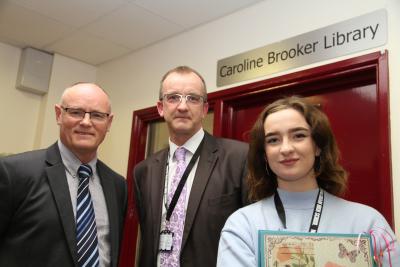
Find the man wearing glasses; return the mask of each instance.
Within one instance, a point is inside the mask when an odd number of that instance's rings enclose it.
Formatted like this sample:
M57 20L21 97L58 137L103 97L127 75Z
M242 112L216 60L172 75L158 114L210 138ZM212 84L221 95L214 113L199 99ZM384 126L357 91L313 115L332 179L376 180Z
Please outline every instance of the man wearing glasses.
M245 185L248 146L244 143L232 140L213 137L202 129L202 122L208 111L207 95L205 82L199 73L187 66L181 66L168 71L162 78L157 106L160 116L164 118L167 124L169 133L169 147L150 156L135 167L134 174L136 203L140 222L141 238L139 257L139 266L215 266L220 232L228 216L233 212L247 203L247 191Z
M97 158L97 150L111 126L113 116L108 96L99 86L91 83L78 83L64 91L60 103L55 105L56 120L60 128L60 139L49 148L15 155L0 160L0 266L117 266L120 243L127 198L125 179L113 171Z

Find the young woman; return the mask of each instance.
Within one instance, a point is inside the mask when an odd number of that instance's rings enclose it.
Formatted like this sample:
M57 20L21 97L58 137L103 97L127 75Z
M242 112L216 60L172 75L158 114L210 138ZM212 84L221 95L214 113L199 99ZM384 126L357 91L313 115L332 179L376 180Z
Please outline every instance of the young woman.
M257 202L237 211L229 217L222 231L219 246L217 266L259 266L258 259L258 230L272 230L279 231L358 234L363 233L371 233L376 239L375 252L378 264L384 266L400 266L400 248L395 235L383 216L379 212L372 208L362 204L347 201L339 197L346 190L347 176L345 171L338 163L339 153L336 142L326 115L313 105L298 97L290 97L278 100L267 106L259 116L251 132L250 148L248 158L249 172L248 176L249 194L250 199ZM316 198L323 199L321 203L317 203L323 208L318 220L314 220L314 212L317 206Z

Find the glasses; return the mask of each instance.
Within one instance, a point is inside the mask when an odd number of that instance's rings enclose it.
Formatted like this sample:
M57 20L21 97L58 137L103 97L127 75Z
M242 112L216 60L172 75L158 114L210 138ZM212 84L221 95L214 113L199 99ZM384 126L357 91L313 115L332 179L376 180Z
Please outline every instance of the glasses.
M174 93L170 94L164 94L162 98L164 100L168 103L171 104L176 104L181 103L182 99L185 98L186 103L192 104L194 105L198 105L202 103L205 103L206 101L205 97L199 95L191 94L185 95Z
M108 118L110 114L96 111L87 112L81 109L75 108L69 108L61 106L62 109L71 117L75 119L79 119L81 120L85 118L86 113L88 113L91 120L95 122L103 122Z

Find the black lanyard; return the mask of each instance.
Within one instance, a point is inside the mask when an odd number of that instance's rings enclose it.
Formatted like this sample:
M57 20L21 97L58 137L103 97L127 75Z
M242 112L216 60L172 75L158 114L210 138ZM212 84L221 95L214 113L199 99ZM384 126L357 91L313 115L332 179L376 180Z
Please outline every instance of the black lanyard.
M322 212L324 200L324 191L320 189L317 198L315 202L314 209L311 222L310 223L309 232L311 232L316 233L318 229ZM278 191L276 191L274 197L274 201L277 212L280 219L285 229L287 228L286 225L286 217L283 205L279 195Z
M166 219L168 222L170 218L176 205L187 179L194 165L200 154L200 151L203 144L204 139L204 137L195 152L191 160L186 168L176 189L173 196L169 206L168 205ZM169 160L170 159L167 159L167 165ZM168 184L164 185L168 187ZM164 191L167 189L165 187ZM168 198L168 196L165 197Z

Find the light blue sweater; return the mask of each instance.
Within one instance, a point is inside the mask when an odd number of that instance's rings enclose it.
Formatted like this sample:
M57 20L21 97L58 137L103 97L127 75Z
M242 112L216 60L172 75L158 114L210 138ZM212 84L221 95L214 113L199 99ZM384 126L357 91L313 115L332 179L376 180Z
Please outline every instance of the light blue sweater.
M282 230L283 226L278 216L272 196L245 207L238 210L229 217L222 231L219 244L217 266L223 267L250 266L254 267L258 266L258 230ZM318 230L318 233L337 233L352 234L367 233L371 230L376 229L381 232L384 228L392 237L394 250L390 252L392 262L392 266L400 267L400 246L393 232L383 216L376 210L368 206L353 202L347 201L325 192L325 200ZM285 210L286 218L287 230L297 232L308 232L316 198L318 193L318 189L301 193L288 192L278 189L279 195L281 199ZM389 266L388 262L388 254L384 252L383 266ZM384 239L380 237L379 241L386 248Z

